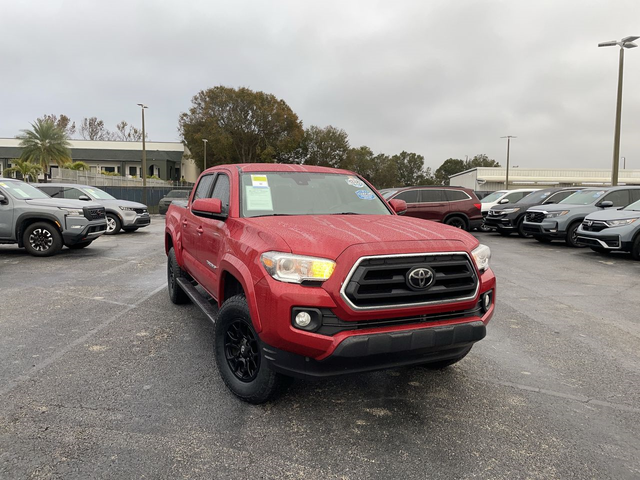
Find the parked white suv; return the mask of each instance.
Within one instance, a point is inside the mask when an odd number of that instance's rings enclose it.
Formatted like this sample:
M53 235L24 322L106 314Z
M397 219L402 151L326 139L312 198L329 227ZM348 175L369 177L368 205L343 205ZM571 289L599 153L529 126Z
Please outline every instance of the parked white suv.
M533 188L524 188L526 189L503 190L499 190L481 199L481 209L484 220L492 206L518 202L518 201L531 193L541 189ZM481 231L490 231L494 228L487 227L483 222L480 228Z

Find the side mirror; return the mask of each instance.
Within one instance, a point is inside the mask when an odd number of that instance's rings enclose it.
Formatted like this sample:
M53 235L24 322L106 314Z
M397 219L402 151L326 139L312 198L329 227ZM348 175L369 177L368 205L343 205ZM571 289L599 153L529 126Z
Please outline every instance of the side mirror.
M405 214L407 210L407 205L405 201L403 200L397 199L393 199L388 202L396 214L401 215Z
M89 196L85 195L80 195L78 198L78 200L85 201L91 201L91 198Z
M510 203L510 200L506 198L502 199L497 203L501 204L505 204Z
M608 208L613 207L613 202L611 201L602 201L601 203L597 205L598 207L603 208Z
M202 198L194 201L191 207L192 213L196 216L208 218L226 218L226 215L222 215L222 205L220 199L212 198Z
M8 203L6 197L4 195L0 194L0 204L4 204Z

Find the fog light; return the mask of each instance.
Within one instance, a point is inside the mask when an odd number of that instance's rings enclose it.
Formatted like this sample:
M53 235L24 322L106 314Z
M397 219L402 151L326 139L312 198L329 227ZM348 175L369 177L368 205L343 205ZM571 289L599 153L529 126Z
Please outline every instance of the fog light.
M491 305L491 295L490 293L486 293L483 300L483 305L485 310L488 310Z
M311 317L309 313L303 311L303 312L298 313L295 317L295 323L300 327L307 327L311 322Z

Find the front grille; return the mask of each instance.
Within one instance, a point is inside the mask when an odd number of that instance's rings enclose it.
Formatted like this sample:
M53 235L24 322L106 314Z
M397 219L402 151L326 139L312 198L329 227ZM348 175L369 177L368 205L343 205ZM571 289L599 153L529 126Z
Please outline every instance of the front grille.
M541 212L527 212L526 215L526 219L528 222L535 223L542 223L546 215L545 213Z
M582 226L583 230L588 231L595 232L599 232L609 227L604 222L596 221L585 221L587 220L583 221Z
M85 218L89 220L95 220L104 219L106 215L105 208L103 207L84 207L83 210Z
M488 214L489 217L499 217L503 215L503 212L499 211L490 210Z
M365 257L359 262L345 282L342 292L344 298L356 309L371 309L436 303L445 303L470 299L475 296L478 284L476 272L468 255L464 253L451 253L449 254L425 254L401 256L375 257ZM416 267L424 267L434 271L435 278L431 286L426 289L417 291L409 287L407 280L408 273Z
M148 210L145 208L134 208L135 212L138 214L144 214L148 213Z

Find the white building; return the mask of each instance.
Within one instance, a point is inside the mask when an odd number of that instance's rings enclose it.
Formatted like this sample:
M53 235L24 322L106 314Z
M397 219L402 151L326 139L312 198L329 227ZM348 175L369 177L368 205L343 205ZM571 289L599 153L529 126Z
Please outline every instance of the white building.
M516 167L509 169L509 189L514 189L532 186L543 188L570 186L598 186L611 185L611 170L607 169L533 169ZM450 185L466 187L478 191L493 191L505 189L506 173L506 167L478 167L450 176ZM632 170L620 169L617 183L631 185L640 185L640 170Z

